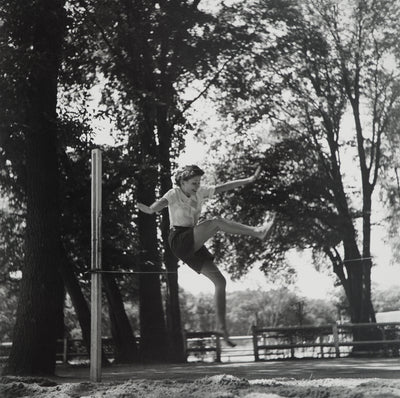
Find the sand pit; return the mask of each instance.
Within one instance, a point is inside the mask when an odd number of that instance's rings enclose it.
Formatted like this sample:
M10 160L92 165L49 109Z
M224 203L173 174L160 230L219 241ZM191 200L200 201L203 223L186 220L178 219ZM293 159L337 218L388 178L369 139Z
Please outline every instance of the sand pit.
M56 372L57 376L48 378L4 376L0 378L0 398L40 398L97 398L101 397L122 398L252 398L306 397L315 398L400 398L400 358L363 359L342 358L329 360L304 360L236 363L214 363L126 365L115 365L103 368L102 383L89 382L89 367L83 366L58 365Z
M96 398L100 397L121 398L267 398L292 397L334 398L389 398L400 397L400 380L386 379L333 379L299 380L283 378L249 380L226 374L221 374L197 379L189 382L170 380L143 380L133 379L120 382L106 382L98 383L86 382L60 383L50 379L22 377L0 377L0 398L22 397L65 398Z

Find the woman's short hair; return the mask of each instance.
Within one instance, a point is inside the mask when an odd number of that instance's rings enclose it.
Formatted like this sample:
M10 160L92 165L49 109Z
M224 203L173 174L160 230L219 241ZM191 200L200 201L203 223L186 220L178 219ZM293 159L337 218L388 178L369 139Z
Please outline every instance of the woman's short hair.
M189 179L197 176L201 176L205 174L203 170L201 169L196 165L187 165L177 170L175 174L175 181L176 185L180 186L183 181L189 180Z

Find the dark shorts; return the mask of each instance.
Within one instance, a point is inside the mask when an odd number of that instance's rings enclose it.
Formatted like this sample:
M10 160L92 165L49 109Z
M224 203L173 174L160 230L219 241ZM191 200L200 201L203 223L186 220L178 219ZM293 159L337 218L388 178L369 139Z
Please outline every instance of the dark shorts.
M207 262L213 261L214 257L204 245L198 250L194 252L194 244L193 227L177 227L175 226L171 228L169 235L169 244L174 255L183 261L198 273L200 273L203 265Z

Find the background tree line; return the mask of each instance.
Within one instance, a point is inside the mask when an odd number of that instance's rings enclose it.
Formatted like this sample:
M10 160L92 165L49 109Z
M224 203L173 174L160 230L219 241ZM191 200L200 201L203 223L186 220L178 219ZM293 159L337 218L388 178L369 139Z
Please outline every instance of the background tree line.
M330 298L316 299L305 297L296 293L287 285L276 289L266 289L235 291L227 294L227 300L229 304L227 311L227 320L233 335L250 335L252 324L276 327L303 325L319 325L332 324L339 320L345 321L349 319L348 305L343 294L337 290ZM215 326L215 316L214 299L212 293L202 293L194 296L190 291L180 289L179 294L183 330L191 331L213 330ZM1 304L0 331L3 343L11 341L17 304L17 295L1 288L0 295L2 299ZM396 287L382 289L374 289L374 306L377 312L397 311L400 306L400 294ZM64 310L65 336L72 339L82 339L82 333L73 304L67 295ZM124 306L134 333L139 333L138 315L139 309L137 301L130 301L127 297ZM106 308L104 308L102 330L102 336L111 336L111 322Z
M158 219L136 211L135 201L149 203L172 187L171 177L188 131L215 143L211 148L217 180L249 173L256 163L263 165L263 177L254 191L244 190L214 200L214 214L232 214L254 224L261 221L266 210L278 211L278 223L266 249L248 240L216 239L213 244L218 259L235 275L240 275L256 263L273 278L290 279L293 271L284 266L285 253L292 248L313 250L317 264L330 264L345 292L352 322L374 321L371 293L371 234L374 193L379 182L389 203L398 203L397 167L391 163L396 153L399 97L397 28L398 4L382 0L344 1L243 1L204 7L200 0L171 1L165 0L95 1L35 0L22 4L15 0L5 0L0 6L0 143L1 195L8 198L8 208L1 213L2 286L19 291L12 351L4 372L12 374L48 374L54 372L56 341L64 332L63 307L66 290L75 309L86 345L90 346L88 294L90 257L90 151L94 146L93 119L104 118L112 124L117 145L104 148L103 268L135 271L137 277L103 277L112 335L116 345L118 361L184 361L176 260L165 241L170 226L166 211ZM224 133L217 136L194 119L194 105L207 95L225 123ZM139 302L139 347L123 303L128 301ZM352 181L344 162L346 155L356 159L359 176ZM101 91L101 105L93 111L89 104L92 90ZM354 129L344 129L343 116L350 115ZM266 127L275 142L262 146ZM397 207L392 206L391 227L396 231ZM23 271L20 283L12 279L16 271ZM167 286L164 304L161 285Z

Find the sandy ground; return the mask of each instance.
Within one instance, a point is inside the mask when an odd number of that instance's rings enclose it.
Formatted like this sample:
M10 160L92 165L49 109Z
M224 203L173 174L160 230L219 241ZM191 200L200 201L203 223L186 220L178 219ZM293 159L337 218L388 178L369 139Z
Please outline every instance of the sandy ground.
M400 359L369 360L365 359L336 359L334 360L316 360L280 361L256 363L252 362L245 363L128 366L113 366L102 370L102 383L89 382L89 372L87 368L58 367L56 377L48 378L11 377L0 377L0 398L18 397L73 398L106 397L121 398L250 398L306 397L319 398L371 398L380 397L385 398L400 397Z

